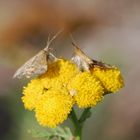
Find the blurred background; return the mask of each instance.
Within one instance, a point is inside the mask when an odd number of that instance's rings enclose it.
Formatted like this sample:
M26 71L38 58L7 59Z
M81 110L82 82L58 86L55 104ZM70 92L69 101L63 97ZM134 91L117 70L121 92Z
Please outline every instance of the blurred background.
M99 103L96 108L92 108L92 117L86 121L83 133L83 140L140 140L140 93L139 95L140 87L140 66L139 62L140 58L140 0L85 0L56 0L58 1L50 0L11 0L0 0L0 140L34 140L28 132L28 129L39 127L36 121L33 113L25 110L21 101L22 91L22 87L28 82L24 80L12 79L14 73L21 65L45 46L47 38L49 34L53 35L61 29L64 28L63 33L53 42L52 47L54 52L58 57L63 56L69 59L73 53L73 49L71 46L71 40L69 36L70 31L82 50L92 58L99 60L103 60L104 62L118 66L121 70L125 80L125 86L118 94L105 96L103 102Z

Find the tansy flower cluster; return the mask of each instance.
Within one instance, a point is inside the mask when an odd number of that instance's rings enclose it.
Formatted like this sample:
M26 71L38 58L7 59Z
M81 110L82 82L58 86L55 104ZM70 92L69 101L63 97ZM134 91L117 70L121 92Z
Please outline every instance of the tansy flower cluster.
M48 69L46 73L30 81L30 82L23 90L23 95L22 100L26 109L30 110L34 110L36 118L40 125L45 126L51 127L55 127L61 123L68 118L68 116L70 113L74 104L77 104L79 108L85 108L97 106L95 105L102 100L104 95L108 93L114 93L123 87L124 83L120 72L119 69L115 68L105 69L98 67L91 69L91 71L80 71L75 63L69 60L59 59L58 60L48 65Z

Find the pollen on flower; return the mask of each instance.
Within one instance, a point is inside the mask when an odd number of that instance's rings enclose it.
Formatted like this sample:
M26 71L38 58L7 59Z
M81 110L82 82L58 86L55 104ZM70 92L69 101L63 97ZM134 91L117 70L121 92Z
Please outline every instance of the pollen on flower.
M38 102L36 106L35 112L36 114L37 121L38 121L40 125L45 126L51 127L55 127L59 124L63 122L63 121L67 119L68 115L70 112L72 108L73 104L73 100L71 96L69 95L67 90L63 88L59 89L55 89L56 88L46 91L45 92L41 98Z
M92 71L93 75L95 75L102 83L107 93L114 93L118 91L118 90L124 86L124 82L120 71L118 68L105 69L101 68L94 68Z
M68 87L69 91L72 92L70 91L75 91L75 92L74 96L73 96L76 102L80 108L85 108L94 106L103 98L104 88L103 89L101 82L94 76L90 74L92 73L86 72L82 72L77 75L69 82Z
M79 71L76 65L70 61L66 60L61 60L60 62L59 60L60 70L59 72L61 81L65 83L68 83L70 79L74 77L75 75L79 73Z
M24 87L23 91L24 97L23 95L22 100L24 104L25 108L30 110L34 109L37 102L40 98L42 95L44 87L43 86L41 83L42 82L38 79L33 79L35 80L31 80L31 82L26 86L28 87Z
M43 84L46 88L57 87L57 86L61 87L62 85L66 85L72 77L74 77L79 71L75 64L70 61L62 59L59 59L59 60L49 65L48 70L45 74L43 74L40 78Z

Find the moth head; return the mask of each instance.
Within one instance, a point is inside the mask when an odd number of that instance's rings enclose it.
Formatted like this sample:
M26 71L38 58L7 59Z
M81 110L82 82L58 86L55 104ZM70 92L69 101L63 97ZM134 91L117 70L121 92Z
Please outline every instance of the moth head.
M50 37L50 34L48 37L47 44L45 48L43 49L46 51L50 51L51 50L50 46L51 44L56 38L59 34L63 32L63 29L62 29L56 33L53 37Z
M78 65L79 70L84 71L84 70L89 71L90 67L90 65L94 64L93 63L91 59L86 55L85 54L76 44L72 42L72 44L74 47L74 54L72 58L71 59L75 64L76 62L77 67Z

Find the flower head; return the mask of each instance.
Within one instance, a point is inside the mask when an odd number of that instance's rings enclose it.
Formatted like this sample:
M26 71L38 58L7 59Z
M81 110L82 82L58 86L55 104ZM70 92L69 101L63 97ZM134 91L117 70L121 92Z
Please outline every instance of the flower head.
M124 86L124 82L120 71L118 68L112 68L108 69L104 68L106 69L100 68L94 68L92 71L93 75L95 75L102 83L106 91L106 92L111 93L109 92L113 93L116 92L121 88Z
M54 127L65 120L70 112L73 104L73 98L69 93L66 86L71 78L75 76L79 71L76 66L76 65L72 63L73 62L67 60L59 59L59 60L55 62L50 64L47 72L44 74L31 81L27 86L28 87L24 87L23 93L24 95L22 98L25 108L29 109L30 110L34 109L36 113L36 117L40 124L44 126L48 125L46 126Z
M44 92L43 96L41 98L38 102L36 106L35 113L36 113L36 117L40 125L44 126L55 127L59 124L63 122L63 121L67 119L68 115L72 109L73 101L72 97L68 94L68 91L64 88L60 88L62 89L52 89Z
M24 97L23 95L22 100L24 104L25 108L30 110L34 109L36 104L40 98L42 96L44 87L43 86L40 80L41 79L33 79L35 80L31 80L31 81L27 86L26 88L25 86L23 91Z
M72 77L74 77L79 71L75 64L70 61L62 59L59 59L59 60L49 65L48 70L45 74L43 74L40 78L43 84L46 88L50 88L55 86L56 87L55 85L59 86L66 85Z
M116 68L100 68L94 67L90 72L85 70L84 71L80 71L75 64L70 61L62 59L58 59L58 60L48 65L48 69L46 73L38 77L30 82L27 86L28 87L24 87L22 100L26 109L33 110L35 111L35 114L36 118L40 125L44 126L55 127L59 124L66 120L71 111L73 104L75 103L81 108L86 108L96 106L98 102L100 102L105 94L111 92L115 92L120 89L123 85L123 80L120 71Z
M100 82L95 76L91 75L91 73L87 72L82 72L77 75L70 81L68 85L68 88L70 92L71 93L75 95L73 96L75 99L75 100L79 107L83 108L95 106L100 100L101 102L102 96L103 98L104 88L103 89L102 84Z

